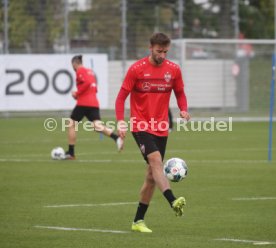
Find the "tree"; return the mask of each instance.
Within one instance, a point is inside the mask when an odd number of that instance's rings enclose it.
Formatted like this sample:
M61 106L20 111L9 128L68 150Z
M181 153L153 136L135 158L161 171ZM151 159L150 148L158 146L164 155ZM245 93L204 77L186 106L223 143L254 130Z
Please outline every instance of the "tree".
M243 32L247 38L273 38L274 34L274 0L238 0L239 8L239 18L240 20L239 25L241 32ZM207 4L201 5L202 11L198 11L199 19L204 19L204 21L201 21L202 29L208 30L212 29L217 32L219 38L234 38L234 15L233 10L234 4L234 0L208 0Z
M249 2L242 0L244 1L240 1L240 29L242 33L244 33L246 38L256 38L254 39L263 38L261 39L270 38L274 38L274 0L250 0Z
M120 44L121 24L121 15L120 0L94 0L92 7L89 13L90 18L88 22L88 29L89 35L91 39L91 46L99 46L100 48L117 46Z
M53 46L53 42L61 36L63 32L63 12L62 13L63 5L63 0L26 0L22 1L14 0L9 0L8 15L9 38L10 52L16 52L28 49L31 52L48 52L52 50ZM3 5L1 5L0 14L1 22L3 19Z
M128 38L128 56L132 58L136 58L145 55L148 45L149 36L155 31L165 32L172 36L173 32L172 23L173 21L174 11L177 0L172 0L168 1L164 0L132 0L128 2L128 8L127 17L128 26L127 30Z
M114 48L120 47L121 21L120 0L93 0L91 8L85 11L74 11L70 13L70 33L71 39L73 39L75 43L78 43L85 47L89 47L99 52L103 52L108 53Z
M35 28L32 33L31 40L31 47L33 52L51 52L53 49L53 44L55 40L59 39L63 36L64 30L64 25L63 20L65 12L64 11L64 0L25 0L27 3L27 12L32 15L35 21Z
M9 19L8 17L8 22L9 44L11 48L20 48L24 47L25 43L29 41L31 33L34 31L35 25L35 20L33 16L28 15L27 8L27 3L26 1L22 1L10 0L9 2L8 11ZM3 11L4 13L3 5L1 5L0 14L1 21L2 23L3 17ZM2 24L1 29L2 33L4 28Z

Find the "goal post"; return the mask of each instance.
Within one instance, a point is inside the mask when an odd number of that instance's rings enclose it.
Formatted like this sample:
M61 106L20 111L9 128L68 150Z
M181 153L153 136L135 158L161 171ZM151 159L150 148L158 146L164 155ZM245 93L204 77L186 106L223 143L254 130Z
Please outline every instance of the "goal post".
M272 135L275 110L274 106L275 90L275 63L276 58L275 49L276 44L275 40L253 39L178 39L172 40L171 59L177 62L181 67L183 75L189 108L193 115L199 117L233 117L233 120L248 121L265 121L269 123L268 157L268 161L272 161ZM177 107L176 101L172 97L171 107ZM271 67L272 69L272 79L271 76ZM271 57L273 58L271 66Z
M261 119L259 118L268 119L269 115L269 93L270 89L269 85L271 72L271 55L274 51L275 40L228 39L177 39L172 41L172 48L170 52L170 59L176 61L181 66L190 108L202 114L207 113L217 113L221 115L232 113L238 117ZM170 106L177 107L176 102L172 101Z
M270 92L270 107L269 124L269 134L268 151L268 161L272 161L272 147L273 129L273 115L274 109L275 91L275 65L276 55L275 52L272 56L272 74Z

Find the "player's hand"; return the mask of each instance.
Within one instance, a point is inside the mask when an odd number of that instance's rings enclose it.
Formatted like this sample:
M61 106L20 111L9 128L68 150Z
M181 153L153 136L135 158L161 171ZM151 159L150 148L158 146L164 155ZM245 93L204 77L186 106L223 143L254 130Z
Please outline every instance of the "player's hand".
M77 99L77 91L72 91L71 94L74 99Z
M119 120L121 121L118 121L117 125L117 129L119 137L122 137L120 138L124 139L126 135L126 133L128 129L127 123L123 120Z
M189 113L185 111L181 111L180 113L180 117L186 119L188 122L191 117Z

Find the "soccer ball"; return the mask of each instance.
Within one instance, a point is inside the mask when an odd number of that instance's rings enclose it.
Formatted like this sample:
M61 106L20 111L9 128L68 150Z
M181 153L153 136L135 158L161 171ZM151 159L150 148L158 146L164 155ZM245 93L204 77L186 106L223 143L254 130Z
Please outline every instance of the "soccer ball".
M188 172L188 168L186 162L183 160L179 158L172 158L168 160L165 162L163 169L165 175L170 181L174 182L178 182L182 180L186 177Z
M61 147L57 147L53 149L52 148L51 155L52 159L57 160L61 160L65 159L65 152L63 148Z

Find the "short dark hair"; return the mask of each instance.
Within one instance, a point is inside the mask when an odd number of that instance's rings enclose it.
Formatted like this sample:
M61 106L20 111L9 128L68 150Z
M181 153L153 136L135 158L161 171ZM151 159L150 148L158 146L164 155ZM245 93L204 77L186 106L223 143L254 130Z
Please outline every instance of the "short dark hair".
M166 34L162 33L155 33L151 36L150 40L150 44L153 46L154 45L166 46L170 45L170 39Z
M82 64L82 55L77 55L73 57L71 61L73 63Z

